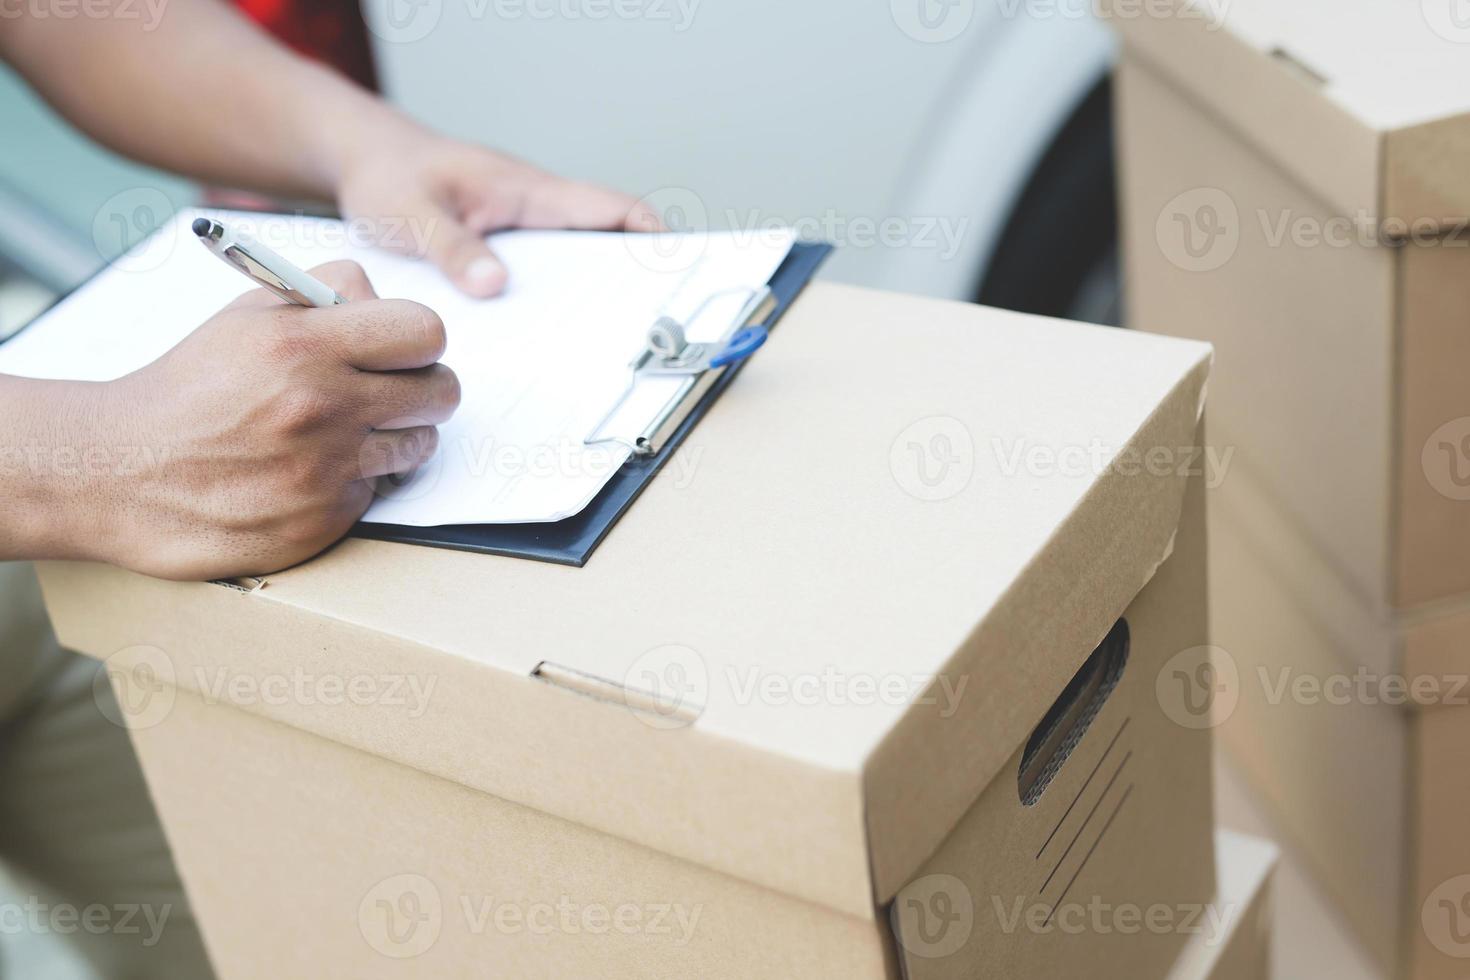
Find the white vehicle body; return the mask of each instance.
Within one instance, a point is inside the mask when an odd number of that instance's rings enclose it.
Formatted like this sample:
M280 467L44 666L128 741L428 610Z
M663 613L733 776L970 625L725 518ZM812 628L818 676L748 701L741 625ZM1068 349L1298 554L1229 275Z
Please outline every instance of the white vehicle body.
M620 186L667 210L675 227L739 227L781 221L841 246L826 272L838 280L970 300L1031 171L1075 106L1107 72L1114 42L1084 0L530 0L363 0L382 82L390 97L439 129L511 150L554 171Z

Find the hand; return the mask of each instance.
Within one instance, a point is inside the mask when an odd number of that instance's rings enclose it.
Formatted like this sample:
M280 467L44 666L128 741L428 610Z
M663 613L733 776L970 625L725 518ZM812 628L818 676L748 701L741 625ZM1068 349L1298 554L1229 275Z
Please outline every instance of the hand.
M658 214L629 195L552 176L525 163L476 145L448 140L403 123L403 128L380 134L356 160L343 166L337 200L344 217L364 220L379 245L430 259L465 293L479 297L495 296L507 285L507 270L483 240L487 233L512 228L553 228L648 231L664 229ZM397 153L385 148L394 146L404 147Z
M100 387L103 441L110 446L155 446L138 471L78 490L70 496L97 515L104 560L166 578L201 579L270 572L308 559L341 537L371 504L374 477L409 472L435 454L438 424L450 418L460 401L459 383L451 369L436 363L446 347L444 325L431 310L409 301L377 299L360 266L342 261L312 271L348 299L351 304L313 310L284 304L263 290L249 292L217 314L161 359L133 374Z

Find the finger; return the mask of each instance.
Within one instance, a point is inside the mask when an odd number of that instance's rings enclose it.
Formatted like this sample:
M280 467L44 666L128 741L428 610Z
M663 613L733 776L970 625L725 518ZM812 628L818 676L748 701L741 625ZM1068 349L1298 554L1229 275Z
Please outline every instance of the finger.
M417 426L409 429L375 431L364 442L359 459L362 476L367 479L410 473L430 460L438 450L439 441L438 430L431 426Z
M662 230L663 224L655 211L631 196L595 185L556 178L547 178L529 186L517 226L527 228L565 228L595 230L634 230L649 231Z
M436 202L424 200L417 210L426 216L427 237L424 243L424 255L445 273L452 282L466 294L481 298L497 295L503 290L508 279L507 269L485 242L483 234L474 230Z
M344 363L366 371L393 371L423 368L435 363L442 357L447 345L445 326L439 316L427 307L411 301L396 299L375 299L310 310L302 310L293 322L319 339Z
M360 375L357 381L357 392L367 406L363 420L376 429L404 429L426 425L436 425L450 420L461 402L461 388L457 375L447 366L437 364L424 369Z
M375 291L362 267L354 261L342 260L319 265L309 270L310 274L332 288L350 302L378 298ZM243 293L228 305L225 309L255 309L282 305L283 299L266 289L258 288Z
M349 260L339 260L318 265L308 270L309 274L336 290L342 297L350 302L374 299L379 297L360 263Z
M625 231L648 233L666 232L670 230L663 218L657 210L642 200L637 200L630 208L622 227Z

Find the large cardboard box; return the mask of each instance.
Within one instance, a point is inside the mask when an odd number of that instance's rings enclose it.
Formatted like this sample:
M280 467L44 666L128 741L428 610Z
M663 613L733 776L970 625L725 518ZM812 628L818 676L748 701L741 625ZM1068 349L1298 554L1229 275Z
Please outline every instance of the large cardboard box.
M1337 901L1380 966L1395 975L1430 980L1461 980L1470 969L1470 842L1463 830L1470 807L1470 615L1462 610L1380 619L1324 572L1325 561L1285 517L1262 501L1251 473L1241 466L1230 473L1231 492L1211 496L1211 573L1214 715L1221 741L1238 768L1249 778L1286 839Z
M1211 428L1215 441L1254 468L1270 497L1299 524L1347 586L1375 605L1417 607L1470 593L1470 392L1463 373L1470 351L1470 22L1456 19L1457 0L1351 3L1328 0L1162 0L1146 4L1115 0L1113 20L1125 44L1117 81L1128 318L1132 326L1206 339L1217 346L1218 364L1211 386Z
M1197 434L1210 351L1205 345L859 290L817 285L798 302L776 334L583 569L357 540L264 582L168 584L107 567L60 563L39 569L61 640L106 661L218 970L225 979L266 976L735 977L1163 976L1214 890L1209 726L1157 693L1159 672L1205 643L1203 526Z
M1207 922L1195 933L1168 975L1167 980L1266 980L1271 974L1270 961L1274 907L1272 883L1279 852L1266 840L1227 830L1216 831L1217 892Z
M1447 2L1343 4L1315 0L1164 3L1114 20L1125 43L1117 89L1129 318L1136 327L1179 331L1217 344L1219 365L1212 380L1212 613L1232 710L1221 737L1387 970L1419 977L1462 977L1470 907L1453 894L1470 864L1460 825L1470 799L1464 760L1470 717L1456 688L1470 666L1470 398L1460 370L1470 352L1470 73L1470 37Z

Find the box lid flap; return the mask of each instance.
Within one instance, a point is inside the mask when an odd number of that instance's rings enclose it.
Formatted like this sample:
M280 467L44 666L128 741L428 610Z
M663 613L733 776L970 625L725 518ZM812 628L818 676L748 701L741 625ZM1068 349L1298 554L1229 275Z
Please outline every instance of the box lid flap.
M1141 5L1131 0L1108 0L1109 18L1132 50L1183 85L1197 99L1344 214L1394 222L1385 232L1397 238L1415 230L1402 225L1422 218L1448 223L1470 213L1470 189L1461 178L1470 159L1470 19L1457 15L1457 0L1351 4L1322 0L1165 0Z
M231 669L286 671L304 661L380 673L396 663L439 680L431 707L420 715L333 713L313 704L243 705L388 757L851 913L869 915L944 838L1168 554L1191 467L1210 351L1205 344L824 284L813 286L584 569L356 540L247 592L161 583L87 565L46 568L48 598L66 641L104 657L130 641L167 648L181 685L192 683L192 664L214 656Z

